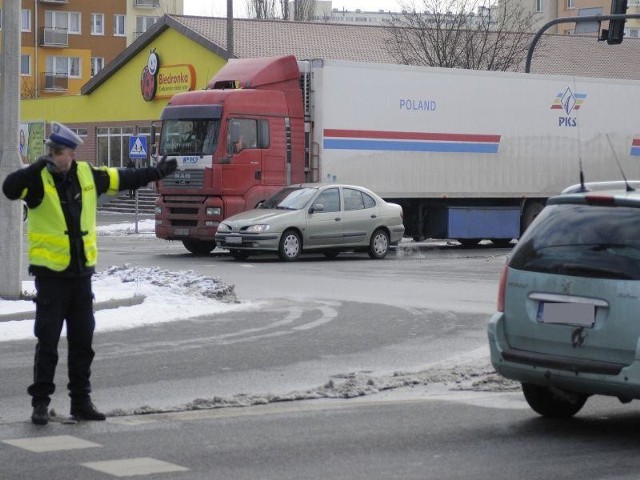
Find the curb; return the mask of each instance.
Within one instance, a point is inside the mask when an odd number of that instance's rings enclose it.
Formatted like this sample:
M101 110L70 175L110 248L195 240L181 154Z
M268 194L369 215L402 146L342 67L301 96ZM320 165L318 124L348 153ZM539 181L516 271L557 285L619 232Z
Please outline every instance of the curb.
M135 295L137 296L119 299L112 299L94 303L94 311L139 305L144 302L147 296L141 295ZM35 320L35 310L31 310L29 311L15 312L7 314L0 314L0 322L14 321L31 320Z

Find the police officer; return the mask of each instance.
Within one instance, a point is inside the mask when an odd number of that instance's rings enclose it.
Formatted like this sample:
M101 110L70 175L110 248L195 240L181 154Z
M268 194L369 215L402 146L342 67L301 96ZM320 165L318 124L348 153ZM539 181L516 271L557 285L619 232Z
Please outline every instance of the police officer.
M97 260L96 218L98 197L104 193L115 195L119 191L138 188L163 178L176 169L176 160L164 158L153 167L137 169L95 167L88 163L75 160L75 148L84 142L72 131L60 123L53 123L47 141L48 153L26 168L22 168L8 175L2 186L4 194L11 200L22 199L28 205L29 273L35 277L36 299L35 335L37 339L34 364L34 381L27 389L32 398L32 423L42 425L49 423L48 406L55 389L54 376L58 358L57 348L63 324L66 320L68 351L68 388L71 399L70 413L75 418L85 420L105 420L105 415L96 409L91 400L90 368L94 355L92 343L94 329L93 298L91 279Z

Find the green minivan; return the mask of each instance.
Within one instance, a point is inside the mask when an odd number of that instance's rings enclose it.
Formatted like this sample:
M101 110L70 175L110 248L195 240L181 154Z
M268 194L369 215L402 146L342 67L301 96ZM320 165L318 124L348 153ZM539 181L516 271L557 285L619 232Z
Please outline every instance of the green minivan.
M547 205L523 235L509 256L500 281L497 310L489 322L488 333L492 364L504 377L521 382L525 398L532 409L541 415L554 418L571 417L579 411L591 395L614 396L625 402L640 398L640 182L605 182L575 186L548 200Z

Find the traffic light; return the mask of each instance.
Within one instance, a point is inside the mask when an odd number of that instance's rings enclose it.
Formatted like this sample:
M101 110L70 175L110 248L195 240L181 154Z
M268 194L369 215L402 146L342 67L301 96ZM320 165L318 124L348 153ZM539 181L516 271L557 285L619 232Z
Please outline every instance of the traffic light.
M625 19L619 20L609 20L609 28L607 34L607 44L618 44L622 43L624 35ZM626 14L627 8L627 0L612 0L611 7L611 14Z

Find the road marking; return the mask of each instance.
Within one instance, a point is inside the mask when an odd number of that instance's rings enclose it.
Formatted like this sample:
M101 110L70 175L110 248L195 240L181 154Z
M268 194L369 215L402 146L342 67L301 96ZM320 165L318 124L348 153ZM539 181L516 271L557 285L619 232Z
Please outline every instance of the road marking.
M76 437L64 435L52 436L32 438L14 439L4 440L1 442L36 453L68 450L101 447L102 445L87 441Z
M125 477L139 475L149 475L158 473L181 472L189 471L188 468L147 457L136 458L95 462L83 463L80 465L91 469L118 477Z

